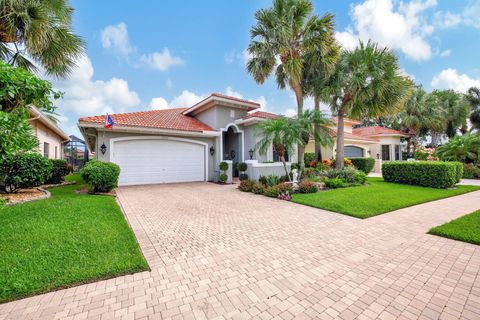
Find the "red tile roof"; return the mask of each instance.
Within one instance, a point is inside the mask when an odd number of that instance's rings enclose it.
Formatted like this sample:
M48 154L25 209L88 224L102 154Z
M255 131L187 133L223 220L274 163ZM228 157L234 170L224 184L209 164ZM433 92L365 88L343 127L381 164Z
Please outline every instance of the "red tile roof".
M374 139L370 138L360 135L354 133L344 132L344 138L347 139L356 140L360 140L368 142L378 142L379 140ZM332 137L336 137L337 136L337 132L336 129L330 128L329 127L330 134Z
M187 108L175 108L173 109L155 110L149 111L118 114L111 114L115 125L138 127L146 127L177 130L186 131L214 131L212 128L200 121L190 116L181 114ZM78 119L80 123L99 123L103 124L105 121L105 115L86 117Z
M250 113L243 117L244 120L252 118L272 119L276 119L278 116L277 114L261 111L255 111L257 112Z
M383 134L390 135L397 135L408 136L405 133L397 130L392 129L379 126L371 126L367 127L354 128L352 133L359 135L364 136L368 136L385 135Z

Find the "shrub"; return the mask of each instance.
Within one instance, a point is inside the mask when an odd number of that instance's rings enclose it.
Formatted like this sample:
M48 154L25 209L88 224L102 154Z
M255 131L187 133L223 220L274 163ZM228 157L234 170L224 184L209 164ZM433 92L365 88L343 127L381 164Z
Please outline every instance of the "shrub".
M270 187L273 186L277 185L280 181L279 182L279 177L275 175L270 175L266 177L266 185Z
M278 198L277 197L279 196L280 192L277 186L275 185L276 186L271 186L267 187L264 191L264 195L268 197Z
M302 172L302 179L307 179L315 176L319 176L320 174L320 170L310 167L312 168L305 168Z
M248 180L248 174L244 173L240 173L239 176L240 181L247 180Z
M331 189L342 188L347 187L348 185L344 179L340 178L326 178L324 181L326 187Z
M8 193L16 192L20 188L30 188L39 186L45 183L50 177L53 167L51 162L46 158L37 153L21 153L6 157L2 164L3 177L4 191Z
M310 166L310 165L315 159L315 153L305 153L304 156L304 162L306 166Z
M299 189L299 192L302 193L314 193L318 192L318 188L316 184L314 182L308 181L303 181L298 184Z
M371 172L374 167L375 163L375 159L374 159L370 157L359 157L355 158L350 158L351 161L354 167L363 172L367 174Z
M474 163L480 160L480 133L470 133L464 135L453 137L455 138L450 139L448 143L442 146L437 149L436 153L441 160L450 161L458 161L464 163Z
M264 186L267 186L267 177L262 175L261 175L258 180L260 181L258 182Z
M352 166L352 161L348 158L344 158L344 165L345 167ZM337 160L333 159L331 160L330 161L331 167L335 167L336 165L336 161Z
M242 180L239 185L239 190L245 192L251 192L252 190L252 188L255 182L251 180Z
M471 179L480 178L480 168L478 165L470 164L464 164L463 173L463 178L467 179Z
M426 161L428 157L429 154L421 150L416 150L414 154L414 159L417 160L422 161Z
M387 162L382 165L382 170L384 181L393 182L438 188L448 188L454 186L458 181L460 168L455 162L427 161L412 162L400 161L393 161L391 162Z
M287 193L292 194L294 192L293 187L291 184L287 183L280 183L276 186L280 192L281 193Z
M118 186L118 180L120 172L119 166L113 163L108 162L104 162L96 160L91 160L84 166L80 172L81 176L89 186L90 192L96 193L101 192L105 193L110 191Z
M459 183L463 176L464 165L462 163L458 162L451 162L455 165L456 169L456 183Z
M63 182L64 181L64 177L69 174L69 171L67 161L63 160L55 159L50 160L50 161L52 165L52 171L50 177L47 181L47 183L54 184L59 184Z
M290 201L292 198L291 194L287 193L281 193L280 195L279 193L278 199L288 201Z
M284 182L288 182L290 181L288 176L286 175L281 176L279 177L279 181L280 183Z
M331 179L332 178L340 178L344 180L345 182L350 183L356 183L357 181L357 176L360 175L364 174L364 173L356 169L352 166L348 167L345 167L341 169L336 169L332 168L325 171L326 176Z
M228 175L224 173L222 173L221 175L220 173L219 179L221 183L226 183L228 179Z
M355 183L358 184L365 184L367 180L367 174L365 172L361 171L359 171L357 175L355 177Z
M222 161L221 163L220 161L219 168L220 170L224 171L228 170L229 167L227 162Z
M265 189L264 185L258 182L256 182L252 185L252 189L251 191L256 194L263 194Z
M241 162L237 164L237 170L241 171L239 172L244 172L246 171L248 167L246 163L242 162Z

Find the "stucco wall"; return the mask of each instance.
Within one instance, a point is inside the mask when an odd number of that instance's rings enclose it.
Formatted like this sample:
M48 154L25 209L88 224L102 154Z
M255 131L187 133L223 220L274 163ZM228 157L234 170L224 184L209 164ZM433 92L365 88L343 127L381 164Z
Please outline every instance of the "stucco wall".
M243 118L247 113L247 111L239 109L226 106L215 106L195 116L199 120L216 130L219 130L226 127L229 124L234 122L235 120Z
M161 136L157 134L145 134L129 133L109 131L99 131L97 135L97 141L95 153L98 160L105 161L110 161L111 139L116 138L124 137L147 136ZM215 137L211 138L207 138L193 137L174 135L162 135L165 136L176 137L198 141L204 142L208 144L207 148L208 170L208 180L213 181L216 174L218 174L218 163L219 165L218 156L219 145L217 142L218 138ZM107 148L107 150L104 155L100 150L100 146L104 143ZM214 146L215 152L213 156L210 154L209 150L211 146ZM186 158L185 161L189 161Z
M245 152L244 157L246 161L250 159L249 151L250 149L254 150L253 160L257 160L260 162L273 161L273 149L271 148L264 154L260 154L259 150L255 148L257 143L261 140L256 134L256 125L251 125L249 126L243 126L241 127L244 132L245 142Z
M39 142L38 152L43 155L44 153L44 143L48 143L49 147L48 158L53 159L63 159L63 150L62 145L63 139L57 134L38 121L32 121L31 125L36 136Z

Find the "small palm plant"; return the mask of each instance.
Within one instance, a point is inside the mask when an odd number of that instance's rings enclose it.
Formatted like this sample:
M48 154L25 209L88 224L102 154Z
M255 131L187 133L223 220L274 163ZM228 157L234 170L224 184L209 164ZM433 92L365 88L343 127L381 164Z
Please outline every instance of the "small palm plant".
M464 163L477 163L480 159L480 134L466 134L462 136L457 136L451 139L448 143L444 145L439 147L436 151L437 156L441 159L447 161L458 161Z
M302 139L298 124L293 119L285 117L280 117L275 119L269 119L262 122L257 126L257 135L261 137L261 140L256 144L255 148L259 150L260 154L265 154L273 147L274 150L283 164L287 177L291 180L287 167L285 157L286 153L292 153L295 147L299 144L303 144L304 139Z

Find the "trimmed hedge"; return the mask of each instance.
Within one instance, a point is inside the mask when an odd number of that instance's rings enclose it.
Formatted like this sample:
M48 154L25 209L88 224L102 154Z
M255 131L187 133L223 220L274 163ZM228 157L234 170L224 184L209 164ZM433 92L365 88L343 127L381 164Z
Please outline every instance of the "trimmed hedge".
M81 169L80 173L82 177L89 186L91 192L96 193L101 192L105 193L110 191L118 186L118 180L120 172L120 167L114 163L98 161L99 160L91 160Z
M37 153L20 153L18 154L7 157L1 165L2 173L0 173L0 181L3 186L4 191L8 193L14 193L20 188L33 188L42 185L50 179L53 167L50 160Z
M367 174L371 172L374 167L375 163L375 159L371 157L356 157L352 158L348 158L352 161L352 163L358 170L362 171Z
M47 181L48 183L53 184L59 184L63 182L66 175L68 175L70 171L69 172L68 164L66 160L55 159L51 159L50 162L51 162L53 167L51 176L50 177Z
M459 163L453 162L429 161L417 161L413 162L401 161L383 162L382 169L382 174L385 181L399 183L423 186L437 188L448 188L453 186L460 181L461 175L463 172L463 165Z

